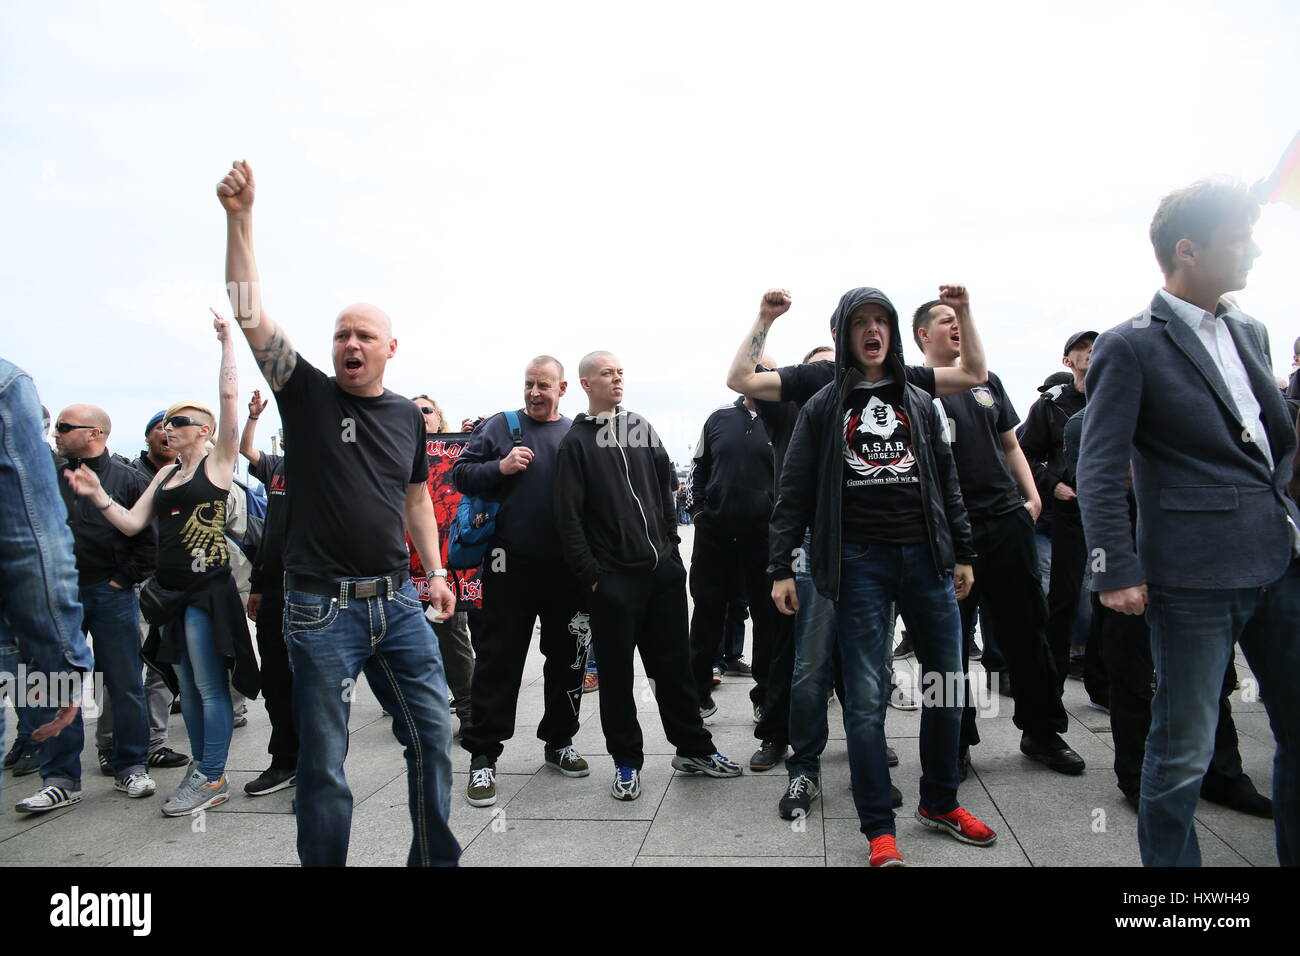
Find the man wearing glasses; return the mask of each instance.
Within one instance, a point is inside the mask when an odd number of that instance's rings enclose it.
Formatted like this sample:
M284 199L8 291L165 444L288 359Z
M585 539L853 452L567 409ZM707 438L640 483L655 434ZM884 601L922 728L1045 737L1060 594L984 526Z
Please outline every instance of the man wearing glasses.
M109 763L118 790L135 799L154 795L157 786L147 771L149 729L139 652L138 607L134 586L154 571L157 537L152 527L130 538L111 525L89 499L79 497L61 480L60 487L73 537L80 601L83 608L82 630L93 635L96 667L102 674L114 713L115 731ZM56 449L67 461L61 468L77 469L83 463L95 472L110 495L129 509L149 484L135 469L109 454L106 444L112 425L105 410L89 405L76 405L65 408L56 421ZM14 809L22 813L42 813L80 802L81 793L81 753L84 742L84 725L80 710L65 731L45 744L40 770L44 786L38 793L19 802Z

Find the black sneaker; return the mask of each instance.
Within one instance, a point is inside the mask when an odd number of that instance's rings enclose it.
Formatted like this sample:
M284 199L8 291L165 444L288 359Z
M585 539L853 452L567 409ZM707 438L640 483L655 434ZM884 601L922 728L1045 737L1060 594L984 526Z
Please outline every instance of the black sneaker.
M749 764L751 771L766 771L772 769L783 760L788 750L788 745L765 739L760 747L752 756Z
M149 754L147 762L149 766L166 769L186 766L190 761L190 757L167 747L162 747Z
M915 655L915 650L909 637L906 631L903 631L901 640L894 650L893 655L893 659L904 659Z
M1068 665L1067 676L1071 679L1082 681L1084 680L1085 663L1083 655L1076 656L1072 655L1069 659Z
M903 805L903 798L901 793L896 786L890 785L891 799L891 809L897 809Z
M968 660L973 661L977 661L981 660L983 655L982 650L975 641L973 635L967 641L966 647Z
M899 766L899 758L896 751L890 747L886 747L886 752L887 764L890 768Z
M711 717L716 714L718 709L716 704L710 696L705 704L700 707L699 711L701 719L705 719Z
M1031 759L1044 764L1054 771L1069 775L1079 775L1085 771L1085 760L1069 747L1059 734L1054 733L1038 737L1032 737L1026 732L1022 737L1020 745L1021 752Z
M20 745L20 741L16 740L15 741L9 752L5 756L3 762L3 769L7 770L12 768L18 761L22 755L23 749Z
M110 752L105 750L98 750L97 753L98 764L101 775L112 777L114 774L110 761Z
M799 775L790 780L786 793L779 802L778 810L781 818L789 820L807 816L813 800L819 796L821 791L819 778Z
M41 752L40 745L30 746L20 754L12 769L13 775L17 777L29 775L38 771L41 763Z
M244 786L245 794L255 797L265 795L294 786L296 782L296 775L294 770L272 767L265 771L255 779Z
M752 668L742 657L732 660L724 661L725 666L724 671L724 676L753 677Z

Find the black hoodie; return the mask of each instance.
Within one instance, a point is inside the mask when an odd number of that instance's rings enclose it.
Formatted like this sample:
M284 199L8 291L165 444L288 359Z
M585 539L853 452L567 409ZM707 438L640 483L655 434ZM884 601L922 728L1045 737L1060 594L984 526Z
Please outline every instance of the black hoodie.
M891 334L886 366L894 381L904 383L904 401L913 424L912 447L921 481L922 509L936 573L941 577L951 572L955 562L970 563L976 554L950 448L942 438L943 422L930 393L908 382L897 313L889 299L877 289L866 287L849 291L841 298L833 319L836 330L835 378L803 406L788 449L781 477L779 498L771 520L769 573L775 581L793 576L792 564L807 528L812 527L811 571L815 586L826 598L838 599L842 534L841 503L844 465L842 417L845 399L864 376L852 363L850 348L850 315L861 305L874 302L884 307L889 315Z
M676 529L676 480L667 454L648 420L621 407L609 418L579 414L558 447L555 478L555 518L567 566L588 590L603 572L648 573L675 554L679 540Z

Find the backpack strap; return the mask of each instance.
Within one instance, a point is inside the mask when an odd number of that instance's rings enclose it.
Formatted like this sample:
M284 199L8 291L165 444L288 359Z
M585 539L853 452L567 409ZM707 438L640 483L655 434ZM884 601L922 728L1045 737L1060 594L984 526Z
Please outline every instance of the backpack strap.
M523 443L523 435L522 426L517 412L512 410L504 412L512 441L512 445L517 446Z

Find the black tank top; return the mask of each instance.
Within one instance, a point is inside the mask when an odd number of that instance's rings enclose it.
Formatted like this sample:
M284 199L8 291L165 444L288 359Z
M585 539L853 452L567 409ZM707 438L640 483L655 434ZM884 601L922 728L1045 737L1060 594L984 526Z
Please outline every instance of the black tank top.
M170 589L184 589L200 575L217 567L230 565L225 534L227 491L216 486L207 478L205 464L201 462L190 481L174 488L160 487L155 494L155 505L159 528L157 562L157 576L160 584ZM182 465L178 464L163 484L170 480Z

